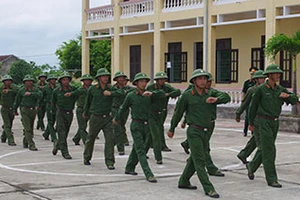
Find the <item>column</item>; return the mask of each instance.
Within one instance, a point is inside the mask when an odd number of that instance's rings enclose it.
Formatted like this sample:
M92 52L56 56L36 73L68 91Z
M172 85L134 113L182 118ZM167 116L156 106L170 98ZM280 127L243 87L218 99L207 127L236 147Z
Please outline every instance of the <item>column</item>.
M276 22L276 8L274 2L274 0L268 0L270 1L266 1L266 16L265 31L265 35L266 43L275 33L276 35L276 27L277 29ZM271 60L266 57L265 62L265 66L267 67L271 62L269 61Z
M122 48L121 43L122 38L120 36L120 31L119 22L121 14L121 7L119 6L120 0L113 0L113 2L114 8L113 6L114 12L114 35L112 41L112 45L111 43L112 48L111 53L112 51L111 62L111 69L112 79L114 74L114 73L121 70L122 72L124 69L122 65L122 61L121 59L122 57L120 49Z
M85 11L87 9L89 9L90 0L82 0L82 74L85 74L90 73L90 41L87 39L86 38L88 35L88 31L86 31L86 25L88 17Z

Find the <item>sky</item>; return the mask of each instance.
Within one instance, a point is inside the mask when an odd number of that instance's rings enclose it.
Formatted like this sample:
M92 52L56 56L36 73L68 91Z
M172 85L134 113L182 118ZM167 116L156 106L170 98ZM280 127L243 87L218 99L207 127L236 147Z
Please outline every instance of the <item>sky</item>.
M13 54L18 57L27 61L34 61L39 65L46 64L58 66L58 60L54 53L64 41L68 41L71 39L75 39L81 33L81 4L82 0L4 0L0 0L0 55L6 55ZM90 7L95 7L110 4L110 0L90 0Z

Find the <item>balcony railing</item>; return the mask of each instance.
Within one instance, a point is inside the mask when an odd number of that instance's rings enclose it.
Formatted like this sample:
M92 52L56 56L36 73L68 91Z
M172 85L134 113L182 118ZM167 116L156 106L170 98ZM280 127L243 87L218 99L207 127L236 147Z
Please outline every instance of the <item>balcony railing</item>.
M127 2L123 2L119 4L122 12L121 17L129 17L146 15L150 15L154 13L154 8L153 1L155 0L134 0Z
M164 0L164 10L175 10L188 8L201 7L203 4L203 0Z
M213 5L219 5L224 4L237 3L245 1L249 1L247 0L213 0Z
M102 21L113 20L114 14L113 9L113 5L109 5L107 6L97 7L90 9L86 11L88 16L88 22L93 22Z

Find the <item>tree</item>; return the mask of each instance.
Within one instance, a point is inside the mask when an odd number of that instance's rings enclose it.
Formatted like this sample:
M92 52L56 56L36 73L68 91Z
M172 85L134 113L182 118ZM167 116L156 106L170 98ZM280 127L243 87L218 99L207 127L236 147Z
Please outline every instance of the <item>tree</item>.
M33 66L25 61L26 60L16 60L12 65L8 73L8 74L12 76L13 79L16 84L21 84L23 83L23 79L26 74L33 74Z
M74 72L75 77L81 77L81 67L82 63L81 61L82 55L81 57L82 47L81 36L79 36L75 39L72 39L68 41L63 43L56 51L55 53L58 57L60 66L63 70L70 71ZM111 60L111 42L106 40L92 40L90 43L90 74L95 75L98 69L104 67L110 70Z
M289 37L284 34L277 34L271 37L268 41L266 45L265 51L267 56L273 61L275 60L276 56L280 51L284 51L288 52L291 57L293 61L293 82L292 86L293 90L293 93L297 95L297 56L300 52L300 30L298 30L293 36ZM297 113L297 107L295 104L292 109L292 114L296 115Z

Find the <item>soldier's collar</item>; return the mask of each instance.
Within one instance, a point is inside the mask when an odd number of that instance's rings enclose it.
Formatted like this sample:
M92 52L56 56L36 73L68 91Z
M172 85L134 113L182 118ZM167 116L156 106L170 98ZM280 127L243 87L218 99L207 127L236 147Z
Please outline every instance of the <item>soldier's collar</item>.
M266 88L271 89L269 88L273 89L272 88L268 81L266 83ZM275 90L278 86L275 82L274 84L274 88Z
M194 86L191 91L191 94L194 95L197 93L198 93L195 88L195 86ZM207 94L208 94L209 90L207 89L203 89L203 92ZM202 92L202 94L203 94L203 93ZM199 95L200 95L200 94L199 93Z
M33 90L36 88L32 87L29 88L25 86L24 89L26 91L35 91Z
M7 85L3 85L3 89L12 89L11 83L10 85L5 86Z

